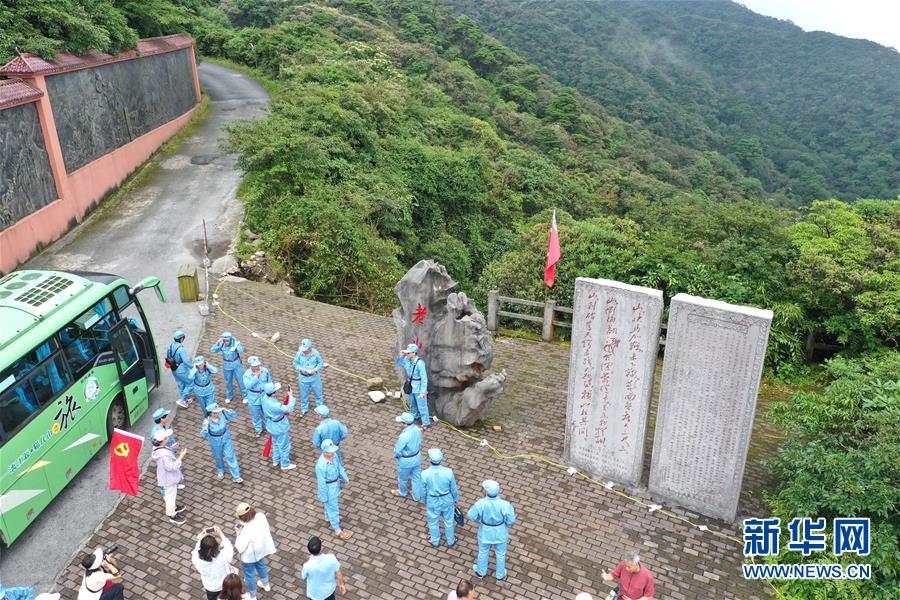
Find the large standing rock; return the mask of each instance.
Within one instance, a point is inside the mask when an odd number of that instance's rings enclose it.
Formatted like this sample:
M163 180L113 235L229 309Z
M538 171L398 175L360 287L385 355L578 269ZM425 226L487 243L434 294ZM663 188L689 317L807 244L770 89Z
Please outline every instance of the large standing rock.
M397 353L409 343L416 342L420 348L419 356L426 362L429 379L429 410L437 416L458 426L470 426L486 414L493 399L502 392L506 376L505 372L484 377L484 372L490 368L493 357L492 338L483 316L476 308L474 302L463 293L449 292L456 284L443 266L432 260L422 260L410 269L394 288L401 306L392 313L398 333ZM398 369L401 381L405 381L405 371Z

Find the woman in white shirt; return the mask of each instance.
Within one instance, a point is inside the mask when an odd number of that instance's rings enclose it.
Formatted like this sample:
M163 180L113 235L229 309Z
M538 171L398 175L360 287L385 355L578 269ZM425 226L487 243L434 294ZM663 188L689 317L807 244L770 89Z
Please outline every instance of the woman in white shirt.
M216 600L221 592L223 579L231 572L231 564L235 550L228 538L224 535L218 526L206 529L199 534L197 544L192 552L192 563L199 573L207 596L207 600Z
M119 582L120 577L110 572L115 570L115 560L111 557L105 557L103 549L98 547L93 553L85 557L81 564L85 571L81 586L78 595L78 600L124 600L124 585ZM107 588L106 587L108 581L115 582Z
M237 506L236 515L239 520L235 526L237 534L234 545L239 554L244 571L244 579L248 595L255 600L258 586L267 592L271 590L265 557L274 554L276 550L267 519L264 514L256 512L248 503L242 502Z

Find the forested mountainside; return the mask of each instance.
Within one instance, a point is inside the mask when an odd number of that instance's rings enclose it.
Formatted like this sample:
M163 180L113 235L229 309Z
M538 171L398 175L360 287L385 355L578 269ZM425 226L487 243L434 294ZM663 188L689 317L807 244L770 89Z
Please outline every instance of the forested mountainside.
M599 102L607 111L629 122L640 124L659 136L701 151L714 150L727 156L748 176L759 180L768 192L780 192L803 203L826 197L852 200L861 197L896 198L900 190L897 165L900 160L900 109L898 80L900 53L869 41L849 39L823 32L805 32L789 22L759 15L730 0L656 0L622 1L572 0L551 3L539 0L448 0L459 13L471 16L484 29L564 84Z
M395 306L392 288L405 269L424 257L438 259L483 308L487 290L571 306L576 276L603 277L663 289L667 299L680 291L775 310L766 363L781 379L805 384L789 401L774 403L771 417L785 430L787 440L769 466L779 485L766 499L771 514L786 522L799 515L871 518L873 552L864 558L818 552L806 558L782 545L776 562L871 562L871 580L773 581L781 598L845 600L897 598L900 427L897 343L900 338L900 203L897 199L896 97L879 87L870 105L860 99L881 83L840 81L838 70L771 60L747 39L746 72L794 70L794 79L809 77L811 98L822 100L818 114L790 78L765 80L720 73L738 67L689 61L674 40L628 24L638 46L657 40L657 50L647 50L645 65L671 50L648 84L645 69L617 68L608 85L592 91L561 73L581 73L590 83L596 57L571 51L581 41L554 29L561 16L592 7L574 2L487 2L472 13L502 33L491 13L506 19L527 53L545 50L540 69L437 0L220 0L0 0L0 58L10 58L15 47L51 57L57 51L116 50L131 47L136 38L189 31L203 56L230 59L264 80L273 94L268 117L233 127L226 145L241 153L246 226L261 235L260 246L243 244L243 251L265 250L300 295L383 313ZM552 291L541 281L551 210L557 209L562 256ZM621 13L657 10L660 17L696 22L701 9L681 1L667 7L616 6ZM840 353L818 370L803 364L804 341L836 343ZM799 34L794 27L737 12L762 29L747 38ZM749 89L734 106L713 78L728 78ZM700 45L709 50L733 43L711 30ZM789 116L812 127L794 126L808 137L791 137ZM616 83L631 91L622 107ZM720 25L740 38L745 28ZM845 112L833 106L854 95ZM705 11L736 9L706 3ZM861 74L881 67L857 64ZM580 19L589 27L594 8ZM564 87L554 75L582 88Z

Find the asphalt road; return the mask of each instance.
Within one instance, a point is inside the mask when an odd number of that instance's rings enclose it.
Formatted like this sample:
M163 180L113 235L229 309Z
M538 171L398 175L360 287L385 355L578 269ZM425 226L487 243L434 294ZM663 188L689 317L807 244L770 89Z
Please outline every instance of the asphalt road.
M183 141L177 153L166 160L138 188L97 213L27 264L25 268L96 271L118 274L135 283L149 274L161 277L169 294L169 303L161 304L153 293L143 293L142 302L155 333L159 353L163 353L172 331L181 327L189 334L185 345L192 351L204 327L196 304L181 304L178 298L177 271L179 264L190 263L200 266L202 287L203 225L205 218L211 261L224 254L237 231L242 209L235 197L241 174L234 169L235 156L222 155L218 144L222 126L232 121L260 116L269 100L266 91L249 77L211 63L201 63L199 70L201 83L212 102L207 120L190 136ZM108 451L105 446L77 477L37 519L35 523L0 556L0 580L5 585L36 585L38 592L50 591L57 574L64 568L119 501L120 493L109 491ZM174 407L178 389L164 368L162 385L151 394L149 411L131 429L147 434L152 424L150 413L160 406ZM149 458L149 443L145 443L141 459Z

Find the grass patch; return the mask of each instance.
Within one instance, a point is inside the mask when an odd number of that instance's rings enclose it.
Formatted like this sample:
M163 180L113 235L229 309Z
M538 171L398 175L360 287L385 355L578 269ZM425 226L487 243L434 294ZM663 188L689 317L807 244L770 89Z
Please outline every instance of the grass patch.
M259 70L227 59L203 55L199 58L202 61L213 63L242 73L252 78L265 88L271 98L281 91L283 84L262 74Z

